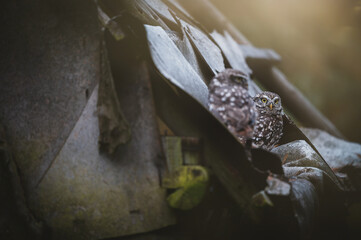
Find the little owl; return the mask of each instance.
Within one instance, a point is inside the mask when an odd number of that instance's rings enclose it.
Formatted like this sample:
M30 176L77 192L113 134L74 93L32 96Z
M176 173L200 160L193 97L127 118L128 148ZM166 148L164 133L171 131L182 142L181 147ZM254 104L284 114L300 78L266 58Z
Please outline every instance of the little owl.
M248 92L248 88L247 75L235 69L225 69L225 70L217 74L211 81L209 85L209 110L222 122L227 126L229 130L237 136L244 145L252 139L254 125L256 120L257 114L254 102L253 101Z
M258 114L253 134L252 146L256 148L260 148L270 150L277 144L280 139L282 135L283 127L283 122L282 117L283 113L280 96L276 94L268 91L265 91L258 94L254 97L254 101Z

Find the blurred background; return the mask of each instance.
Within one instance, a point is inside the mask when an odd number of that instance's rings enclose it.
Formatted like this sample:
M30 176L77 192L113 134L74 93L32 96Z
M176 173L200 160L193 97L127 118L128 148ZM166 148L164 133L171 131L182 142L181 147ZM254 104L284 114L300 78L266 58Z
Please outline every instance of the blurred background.
M282 56L283 60L280 68L294 85L300 89L303 93L322 113L328 117L345 136L349 140L361 143L361 0L306 0L300 1L290 0L210 0L255 46L265 48L272 48Z

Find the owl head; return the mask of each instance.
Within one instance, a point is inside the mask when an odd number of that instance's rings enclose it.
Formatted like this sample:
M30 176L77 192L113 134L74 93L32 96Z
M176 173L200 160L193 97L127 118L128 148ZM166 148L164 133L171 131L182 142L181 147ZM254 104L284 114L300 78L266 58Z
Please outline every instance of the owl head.
M248 89L248 75L238 70L228 68L217 74L214 79L216 79L218 80L220 84L226 84L227 86L238 85L242 86L243 88Z
M255 96L254 98L254 102L257 108L263 113L278 114L282 113L282 110L281 99L279 95L275 93L266 91L263 91Z

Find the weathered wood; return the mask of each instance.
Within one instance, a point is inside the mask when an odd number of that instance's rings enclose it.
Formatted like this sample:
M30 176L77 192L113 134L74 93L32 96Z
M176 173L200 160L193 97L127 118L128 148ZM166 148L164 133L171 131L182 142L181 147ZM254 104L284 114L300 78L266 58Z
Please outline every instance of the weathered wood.
M14 158L24 182L25 191L27 195L41 181L70 134L99 78L100 42L100 32L95 5L80 1L70 5L70 1L54 2L44 2L36 0L31 4L25 1L21 1L15 4L9 2L2 7L4 19L1 24L3 41L0 45L0 61L1 65L0 72L0 120L8 131L9 141L13 150ZM56 7L62 10L55 11Z
M181 137L177 137L174 136L170 137L162 137L163 149L165 157L167 161L167 165L170 175L183 165L182 146L182 141Z
M131 131L128 123L121 109L117 95L115 89L114 81L108 61L107 51L105 51L105 46L103 46L103 50L101 52L101 78L99 84L99 88L97 104L97 111L99 122L99 138L98 142L100 151L104 152L107 154L112 155L119 146L129 141L131 137ZM119 39L114 35L113 31L109 30L112 34L117 41Z
M213 73L214 75L221 71L225 69L224 63L221 51L220 50L216 44L209 39L207 35L200 30L189 24L183 21L181 21L182 26L187 34L188 37L192 42L195 48L198 50L201 57L207 64Z
M265 49L257 48L251 45L247 44L240 44L239 47L241 50L245 58L247 63L251 66L259 66L263 67L272 66L276 64L281 62L281 56L277 54L274 50L270 49Z
M168 10L168 7L161 1L156 1L152 0L148 1L140 0L132 0L128 1L124 1L125 4L128 11L142 22L152 25L157 25L161 26L165 30L172 31L172 28L177 26L175 20ZM153 1L156 4L152 5L148 4Z
M150 231L176 223L166 200L166 190L160 187L160 169L162 152L150 87L148 71L144 60L134 59L128 54L118 54L117 50L126 51L125 45L134 54L130 38L125 42L116 42L108 32L107 45L111 50L109 56L112 67L116 90L120 105L124 114L129 121L132 132L132 137L128 143L121 146L111 158L98 152L97 140L99 135L98 119L95 113L98 94L97 87L91 94L89 100L80 118L54 162L38 188L31 201L34 211L49 224L58 239L74 238L79 239L94 239L114 237Z
M200 139L192 137L162 136L162 140L164 152L167 162L168 169L170 174L180 167L184 165L200 165L202 160L201 154L202 150L201 146L202 146Z
M197 138L185 137L177 137L174 136L170 137L162 137L163 143L163 147L168 167L168 173L162 176L162 187L176 190L167 196L167 201L171 207L183 210L189 210L195 207L203 200L209 180L209 175L208 171L205 167L198 165L200 162L200 153L199 145L199 141Z
M13 25L0 24L4 27L4 36L0 59L2 63L0 85L0 119L6 128L9 142L25 191L25 200L31 212L51 230L52 239L101 239L150 231L174 224L175 218L166 201L166 190L160 187L162 153L147 65L142 50L146 49L146 43L138 44L128 35L121 41L116 41L107 30L107 36L114 42L108 42L112 47L108 56L114 65L109 73L109 62L99 55L103 47L101 43L102 38L95 5L80 1L76 3L52 1L48 2L38 1L31 2L21 1L16 4L10 3L5 7L8 11L6 16L11 19ZM120 107L129 123L133 134L129 142L120 146L111 158L99 152L98 142L99 128L97 103L98 99L98 82L114 76L115 92L112 97L118 97Z
M253 72L252 71L247 64L245 60L245 56L243 54L236 41L231 36L227 31L221 32L225 34L222 34L217 31L212 31L211 35L226 56L228 60L228 61L232 68L237 69L248 75L249 75Z
M195 50L192 46L191 40L187 37L186 33L186 29L181 25L182 20L181 20L176 16L174 16L180 26L179 32L173 31L168 31L167 33L168 35L183 55L190 65L201 78L205 78L204 77L199 61L199 58Z
M24 190L20 180L18 169L12 155L11 148L8 143L5 130L0 123L0 239L43 239L46 237L44 233L44 226L41 221L36 220L34 216L28 207L26 199L24 194Z
M239 43L245 44L249 42L239 31L233 24L229 22L223 14L212 4L206 0L183 0L179 2L188 12L208 30L208 32L212 32L215 30L221 33L224 31L228 31L233 38Z
M121 28L117 22L113 19L101 8L100 3L99 4L97 7L98 11L98 16L99 20L103 26L109 30L109 31L113 36L116 40L120 40L124 38L125 36L123 29Z
M251 199L253 195L262 189L265 185L265 176L259 174L259 172L255 171L247 160L243 147L231 133L201 105L188 95L183 92L178 93L181 95L175 94L167 84L158 76L154 75L152 78L154 83L154 94L158 115L176 135L183 136L193 136L203 140L203 155L206 162L206 166L210 166L217 177L234 200L242 210L247 212L251 216L256 217L251 206Z
M244 149L241 144L218 122L218 127L209 125L218 121L208 112L206 104L199 105L192 103L187 104L181 99L191 99L185 94L189 94L194 99L199 99L200 92L194 93L195 89L189 82L194 84L202 80L199 76L190 78L189 72L194 75L196 74L188 65L182 53L172 42L168 32L166 32L159 27L145 25L151 57L156 68L163 76L176 86L180 87L182 91L176 91L179 100L175 100L164 87L155 93L155 98L160 100L156 101L159 116L176 135L185 136L192 136L204 139L204 155L207 162L211 167L215 174L241 209L248 212L250 216L256 217L252 209L251 199L254 193L251 189L262 189L265 185L265 176L254 169L250 162L246 161ZM238 49L238 44L229 36L226 38L219 34L218 39L222 44L222 50L226 50L228 55L232 57L232 64L237 66L247 72L251 72L243 58L239 58L237 54L234 54L227 44L228 43ZM217 137L220 131L219 127L235 141L233 144L234 150L224 142L219 146L219 140L224 141L227 137ZM256 154L258 158L279 160L277 170L281 172L279 159L268 152L264 151ZM195 127L197 123L199 115L201 115L204 123ZM254 91L259 91L258 87L254 84L252 84ZM192 108L196 108L198 112L193 111L190 114ZM245 181L245 179L253 179L253 181ZM172 60L167 59L172 54ZM184 110L189 107L189 111ZM265 171L267 167L263 166Z
M159 72L174 85L185 91L200 102L203 106L207 106L208 98L208 89L206 85L176 46L161 27L145 25L149 47L153 61Z
M197 138L189 137L183 137L182 140L183 161L184 166L185 165L201 165L202 163L202 147L203 145L201 140Z
M224 32L224 35L223 35L216 31L215 31L210 34L222 50L231 68L237 69L241 71L246 74L249 87L249 92L250 96L254 96L261 91L258 86L254 83L250 77L250 75L252 71L247 64L245 60L245 57L242 52L235 40L230 36L228 32Z

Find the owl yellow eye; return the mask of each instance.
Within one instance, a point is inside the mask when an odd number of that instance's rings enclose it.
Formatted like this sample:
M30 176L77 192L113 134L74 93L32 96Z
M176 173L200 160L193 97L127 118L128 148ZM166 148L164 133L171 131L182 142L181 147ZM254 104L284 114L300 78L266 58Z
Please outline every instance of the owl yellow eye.
M274 101L275 104L278 104L279 102L278 98L277 100Z
M267 99L266 98L262 98L261 100L263 103L267 103Z

